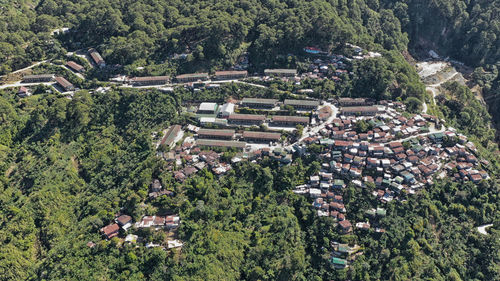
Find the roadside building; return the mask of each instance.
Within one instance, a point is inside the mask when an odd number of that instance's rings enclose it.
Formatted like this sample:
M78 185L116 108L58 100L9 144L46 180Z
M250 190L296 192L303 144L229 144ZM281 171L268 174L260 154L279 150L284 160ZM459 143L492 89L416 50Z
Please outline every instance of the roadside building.
M228 122L229 124L240 125L260 125L265 121L266 117L263 115L243 114L230 114L228 118Z
M176 76L176 78L177 82L182 83L194 82L199 81L205 81L209 79L209 77L208 73L193 73L189 74L183 74Z
M215 74L215 79L218 80L222 80L241 79L247 77L247 71L238 71L235 70L231 71L216 71Z
M270 99L252 98L242 98L244 99L240 102L242 107L255 108L271 108L275 107L278 101L277 99Z
M41 74L39 75L28 75L24 76L22 81L25 83L36 83L47 82L51 82L54 80L55 76L54 74Z
M343 107L341 110L341 115L350 116L372 116L376 115L379 111L378 107L374 106L362 106L358 107Z
M67 61L66 66L75 71L76 72L81 73L85 72L85 68L81 65L73 61Z
M199 139L195 142L198 147L211 148L233 148L237 149L242 150L246 147L246 143L245 142L233 141L211 140L203 139Z
M66 91L71 91L75 90L75 89L74 85L65 79L66 78L60 77L56 77L55 80L58 85Z
M312 110L316 109L319 105L319 101L315 100L301 100L285 99L284 104L285 106L288 105L292 106L294 109L299 110Z
M228 130L208 129L200 129L198 132L198 137L201 139L233 139L235 134L235 130Z
M200 104L200 105L197 112L199 114L215 114L217 111L218 105L217 103L205 102L204 102Z
M96 50L92 48L93 49L89 49L89 53L91 57L95 64L101 68L106 66L106 64L104 60L100 54L100 53L96 51Z
M171 77L167 76L148 76L146 77L134 77L130 79L130 83L135 86L142 86L157 85L161 85L169 83Z
M272 116L272 120L271 121L272 125L279 126L295 126L301 124L299 125L307 126L309 123L309 117L295 116Z
M248 131L244 131L243 133L243 137L246 141L251 142L274 142L279 141L281 137L281 133L266 132Z
M21 86L18 91L17 95L22 98L26 97L31 95L31 93L29 89L23 86Z
M295 69L266 69L265 68L264 73L266 76L270 76L289 77L295 77L297 74L297 70Z

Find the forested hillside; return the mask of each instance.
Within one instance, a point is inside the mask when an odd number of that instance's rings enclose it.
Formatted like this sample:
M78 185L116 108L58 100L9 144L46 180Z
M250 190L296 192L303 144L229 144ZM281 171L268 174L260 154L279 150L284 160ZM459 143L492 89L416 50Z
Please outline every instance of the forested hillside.
M103 94L80 92L72 100L45 94L22 100L15 98L11 91L2 91L0 106L2 112L0 158L1 189L0 202L0 277L4 280L309 280L498 280L499 240L498 224L491 229L491 235L482 235L475 231L475 225L499 221L499 184L492 180L478 184L443 181L417 196L408 196L406 201L387 203L388 216L379 223L386 225L386 233L363 232L347 235L339 234L331 219L318 217L305 198L290 191L294 186L303 183L321 167L316 154L296 160L289 167L270 160L257 164L242 162L226 175L217 179L209 170L203 170L182 184L174 180L164 161L154 155L149 132L173 122L185 122L177 113L175 103L184 96L181 92L176 97L156 91L113 90ZM143 214L171 209L184 219L178 235L186 244L180 254L121 243L119 239L103 240L97 230L112 220L119 211L126 212L138 220ZM349 219L363 219L365 210L378 205L368 189L359 189L350 183L343 194ZM331 241L362 245L362 253L348 269L334 269L327 258ZM159 198L144 204L152 178L159 178L176 196ZM161 231L141 231L145 241L155 242L164 239ZM492 177L499 160L485 152L480 152L491 161ZM86 245L90 240L97 243L91 248Z
M400 19L403 31L408 32L412 48L423 48L427 50L433 48L444 56L449 56L472 66L479 66L489 64L497 64L500 60L500 1L479 0L467 1L461 0L457 1L443 0L421 0L389 1L381 0L382 7L393 10L395 15Z
M32 3L18 1L5 6L0 12L0 43L0 63L4 73L33 61L61 55L61 42L64 47L71 50L93 46L103 53L105 59L112 63L127 65L161 64L175 53L190 53L186 67L229 65L244 51L249 51L255 67L268 66L278 54L285 55L311 44L323 47L338 47L347 42L360 44L366 47L404 50L408 42L407 37L401 31L399 22L391 10L374 10L363 1L260 1L254 0L240 1L87 1L48 0ZM61 41L50 39L49 33L52 29L62 26L72 28L70 33L62 36Z
M220 0L96 0L0 0L0 76L45 59L65 60L68 51L97 49L111 67L89 69L86 80L79 80L73 73L54 64L42 64L32 69L36 73L53 72L67 74L69 80L82 89L69 98L46 92L43 86L34 87L34 96L17 98L17 88L0 89L0 280L409 280L500 280L500 161L489 114L468 88L455 83L444 83L442 95L436 96L438 115L450 126L467 135L477 147L477 158L486 159L489 178L477 183L440 179L417 194L401 193L401 199L384 203L388 214L376 222L385 228L383 232L357 230L345 235L340 234L332 217L319 217L305 197L291 192L295 186L304 184L321 169L320 159L325 147L313 143L304 157L295 153L292 165L283 165L269 157L258 163L240 161L226 175L217 176L206 167L182 182L174 178L175 169L156 153L152 132L160 132L172 124L190 125L194 114L181 113L182 106L199 101L224 101L246 97L288 99L300 90L313 89L309 97L324 100L340 97L361 97L405 102L407 114L421 112L422 101L430 99L414 68L403 59L408 51L434 50L478 68L472 76L484 87L485 98L497 96L500 90L500 30L499 1L477 0L464 1L440 0L246 0L240 1ZM350 62L338 81L305 79L300 83L272 80L268 89L230 82L218 88L195 91L179 86L169 93L154 89L134 89L112 86L96 79L109 76L112 68L131 75L172 75L188 72L227 69L243 54L249 52L250 73L273 67L291 67L301 70L306 64L298 59L305 45L344 54L353 51L345 43L356 44L367 50L381 52L381 57ZM146 229L133 230L144 239L135 245L116 238L104 239L98 230L113 221L118 213L129 214L136 223L145 215L174 212L182 219L177 238L185 243L180 251L145 248L144 244L165 242L165 232ZM346 219L359 222L366 221L366 210L381 206L371 187L361 189L348 181L342 195L347 210ZM330 258L333 241L360 246L347 268L334 268ZM148 198L152 179L159 179L171 196ZM487 234L478 233L477 226L492 223ZM492 98L491 109L499 110L500 99ZM225 150L222 156L228 163L235 153ZM50 35L53 30L68 27L68 33ZM95 91L100 86L110 86L104 91ZM177 54L186 54L185 59L178 59Z

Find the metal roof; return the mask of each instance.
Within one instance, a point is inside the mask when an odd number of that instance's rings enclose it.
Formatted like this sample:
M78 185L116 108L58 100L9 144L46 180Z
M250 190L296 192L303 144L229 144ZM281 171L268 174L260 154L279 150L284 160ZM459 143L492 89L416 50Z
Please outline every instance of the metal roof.
M244 148L246 147L246 143L245 142L233 141L224 141L212 140L200 139L195 143L199 146L218 147L229 147Z
M254 98L243 98L242 103L261 104L273 104L273 105L277 103L279 101L276 99L272 99Z
M233 130L228 130L210 129L201 129L198 131L198 135L201 136L215 136L228 137L232 137L235 133L235 131Z
M284 103L285 105L298 106L319 106L319 101L315 100L301 100L285 99Z
M281 138L281 134L279 133L268 132L248 131L244 131L243 134L243 138L254 139L263 139L274 140L278 140Z

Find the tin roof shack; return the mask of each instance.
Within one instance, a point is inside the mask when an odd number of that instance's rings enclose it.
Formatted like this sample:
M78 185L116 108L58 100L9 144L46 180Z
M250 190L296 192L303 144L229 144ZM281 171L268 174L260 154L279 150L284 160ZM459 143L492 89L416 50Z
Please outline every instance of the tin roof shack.
M271 121L272 125L277 126L295 126L299 124L302 125L307 126L309 123L309 117L295 116L272 116L272 120Z
M92 48L93 49L89 49L89 53L91 57L95 64L101 68L106 66L106 64L104 60L100 54L100 53L96 51L96 50Z
M142 86L157 85L161 85L169 83L171 77L167 76L148 76L146 77L134 77L130 79L130 83L135 86Z
M222 80L239 79L246 78L248 73L246 72L248 71L238 71L232 70L234 71L216 71L215 74L215 79L218 80Z
M160 146L165 145L169 147L172 147L177 136L181 130L181 126L179 125L174 125L170 127L167 132L163 138L160 143Z
M67 61L66 66L75 71L76 72L81 73L85 72L85 68L81 65L73 61Z
M22 81L25 83L36 83L47 82L51 82L54 80L55 76L54 74L41 74L39 75L27 75L23 77Z
M374 106L362 106L358 107L343 107L341 110L341 115L350 116L373 116L380 112L379 111L378 107Z
M244 131L243 133L243 137L246 141L251 142L268 142L266 143L279 141L281 137L281 133L264 132L248 131Z
M57 84L65 91L71 91L75 90L75 89L74 85L65 79L66 78L60 77L56 77L55 79Z
M269 76L288 77L295 77L297 74L297 70L295 69L265 69L264 72L265 76Z
M113 224L108 225L100 229L100 232L108 239L118 236L119 232L119 228L118 224L113 223Z
M225 141L215 140L199 139L196 141L196 145L200 147L211 148L233 148L235 149L242 150L246 147L246 143L245 142L233 141Z
M234 138L235 132L234 130L228 130L208 129L200 129L198 132L198 137L201 139L223 139L230 140Z
M190 74L183 74L176 76L176 78L177 82L182 83L195 82L200 80L201 81L205 81L209 79L209 77L208 73L192 73Z
M278 101L277 99L270 99L252 98L242 98L244 99L240 102L242 107L255 108L271 108L275 107Z
M294 109L299 110L316 110L320 103L316 100L301 100L285 99L284 104L285 106L288 105L293 107Z
M228 122L229 124L238 125L260 125L265 121L266 117L263 115L243 114L230 114L228 118Z

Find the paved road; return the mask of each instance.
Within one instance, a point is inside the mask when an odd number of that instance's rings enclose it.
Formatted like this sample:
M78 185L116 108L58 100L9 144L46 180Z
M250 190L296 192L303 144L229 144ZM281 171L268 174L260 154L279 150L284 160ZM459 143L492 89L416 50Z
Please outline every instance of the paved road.
M319 131L326 127L327 124L331 124L333 121L337 116L338 112L338 108L332 104L327 102L326 101L324 106L328 106L332 109L332 113L330 117L324 122L323 122L318 126L313 127L309 127L310 129L308 131L304 132L302 137L300 138L298 142L302 142L305 139L315 134L319 133Z
M52 82L40 83L23 83L20 81L14 83L3 85L1 85L0 88L1 89L16 87L25 86L29 86L46 85L52 85L56 84Z
M44 60L44 61L37 62L27 67L13 71L8 74L7 75L14 74L20 72L30 69L43 63L48 62L48 60ZM0 77L1 78L7 76L5 75L3 75L1 76Z

